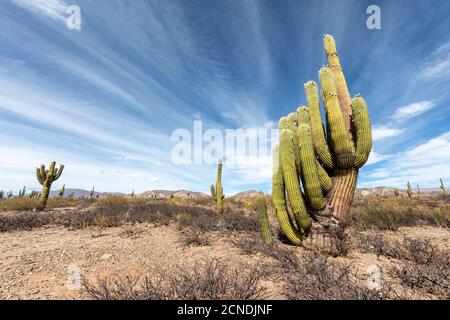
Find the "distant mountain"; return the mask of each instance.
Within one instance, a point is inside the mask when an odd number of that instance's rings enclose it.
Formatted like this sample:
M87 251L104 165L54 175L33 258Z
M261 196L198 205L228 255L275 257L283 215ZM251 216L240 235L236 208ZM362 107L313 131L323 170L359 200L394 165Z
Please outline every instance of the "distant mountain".
M251 190L247 191L241 192L229 198L239 201L243 201L257 197L261 195L261 192L256 190Z
M69 197L72 193L74 198L78 198L83 197L88 198L90 195L90 191L85 190L81 189L65 189L64 197ZM94 197L97 197L97 195L100 197L104 197L111 194L118 195L126 195L122 193L116 193L98 192L94 192ZM60 190L54 190L50 192L50 197L59 197L59 194Z
M168 199L172 198L189 199L205 199L210 198L210 196L204 193L200 192L195 192L187 190L179 190L175 191L165 190L151 190L153 191L148 191L143 193L139 195L138 196L142 197L160 199Z
M405 194L406 196L406 190L402 189L395 188L389 187L374 187L372 188L358 188L355 193L355 196L360 196L385 195L390 195L388 196L394 195L396 189L401 194ZM437 194L442 192L440 188L421 188L420 191L423 194L430 195ZM417 189L413 187L413 192L417 194Z

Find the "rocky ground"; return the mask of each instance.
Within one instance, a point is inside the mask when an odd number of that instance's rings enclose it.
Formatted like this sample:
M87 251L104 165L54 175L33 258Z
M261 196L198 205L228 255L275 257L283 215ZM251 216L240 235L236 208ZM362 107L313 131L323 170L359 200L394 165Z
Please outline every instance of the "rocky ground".
M11 231L0 233L0 299L82 299L87 297L77 285L77 270L81 272L81 277L92 279L113 274L137 274L151 268L165 268L172 265L183 265L189 268L196 262L212 258L223 258L232 265L238 267L244 264L262 264L272 259L260 253L249 255L244 254L237 247L232 245L231 240L244 236L241 232L222 234L217 231L207 232L206 237L210 240L210 244L205 246L185 246L180 239L180 232L175 224L166 226L157 226L152 223L141 223L111 228L88 228L77 230L69 230L60 226L46 226L30 231ZM444 228L432 227L419 227L403 228L395 232L389 231L382 232L388 237L399 238L405 236L416 238L429 238L436 246L445 250L450 250L450 231ZM372 264L377 264L383 269L396 262L386 257L352 250L346 257L340 257L335 259L352 261L363 274ZM271 279L264 282L269 299L282 299L286 298L276 280ZM423 294L421 298L431 298ZM304 250L298 248L297 252Z

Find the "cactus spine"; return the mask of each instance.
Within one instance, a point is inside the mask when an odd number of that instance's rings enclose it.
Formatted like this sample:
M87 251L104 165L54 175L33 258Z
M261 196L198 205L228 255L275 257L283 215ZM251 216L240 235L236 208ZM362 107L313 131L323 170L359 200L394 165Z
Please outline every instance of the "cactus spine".
M445 197L446 194L446 191L444 183L442 177L440 180L440 188L442 191Z
M64 165L60 165L59 169L55 167L57 163L53 161L50 165L46 171L45 165L41 165L41 167L36 169L36 176L38 181L43 187L40 198L39 210L44 210L46 206L47 202L49 196L52 183L60 178L64 168Z
M412 198L413 194L413 191L411 185L409 181L407 181L407 194L409 198Z
M324 39L324 46L328 61L328 66L321 68L319 74L321 94L315 81L308 81L304 87L308 106L299 108L295 118L292 114L279 120L280 143L273 148L274 162L279 160L279 168L273 172L273 199L281 229L294 244L299 245L313 223L310 215L332 217L342 222L347 220L356 187L358 171L367 161L372 148L372 138L371 125L365 100L358 95L351 99L336 49L336 45L332 36L326 35ZM319 97L321 95L325 109L326 130L322 122ZM289 218L286 197L297 225Z
M216 183L215 190L217 206L217 209L220 214L223 214L223 199L224 199L222 183L221 179L222 175L222 159L219 159L217 171Z
M264 196L260 196L257 201L258 207L258 214L261 231L262 238L265 244L270 244L272 243L272 238L270 228L267 211L266 197Z

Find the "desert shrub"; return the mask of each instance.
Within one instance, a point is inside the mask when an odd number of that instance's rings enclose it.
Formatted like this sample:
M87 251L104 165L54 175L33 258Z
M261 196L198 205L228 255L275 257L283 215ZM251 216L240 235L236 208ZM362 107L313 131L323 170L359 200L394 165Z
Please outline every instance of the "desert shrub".
M267 255L271 254L268 252L272 250L272 246L268 245L263 242L260 233L254 233L249 235L244 236L240 236L229 241L233 244L232 245L240 250L242 254L249 255L253 255L259 253Z
M359 229L367 229L390 230L395 231L403 226L407 227L419 225L430 225L442 227L446 227L450 226L450 209L446 203L432 200L428 198L420 201L413 201L408 198L385 198L381 199L357 199L352 208L352 224Z
M210 259L196 264L190 269L180 266L168 270L152 271L149 275L131 276L112 276L107 278L99 279L95 282L83 281L84 292L92 299L101 300L244 300L264 298L266 290L261 284L266 272L258 267L233 268L225 261L218 259Z
M26 211L31 211L35 209L39 206L39 199L33 198L28 198L24 197L26 198L10 198L0 202L0 207L2 211L17 211L21 212Z
M301 261L285 268L286 272L284 278L284 291L289 299L316 300L371 300L394 299L399 297L392 289L391 283L382 283L382 287L378 290L369 288L364 278L358 275L357 270L352 264L334 261L330 261L329 257L315 253L308 253L302 256Z
M228 212L225 212L223 216L224 227L229 231L242 231L259 232L260 228L256 215L251 216L247 216L241 211L232 211Z
M188 247L191 246L209 246L210 244L210 240L207 235L203 232L195 230L187 229L181 233L180 240L183 245Z
M54 214L47 212L42 213L36 212L22 212L12 215L0 216L0 232L12 231L21 230L30 230L46 225L54 223Z

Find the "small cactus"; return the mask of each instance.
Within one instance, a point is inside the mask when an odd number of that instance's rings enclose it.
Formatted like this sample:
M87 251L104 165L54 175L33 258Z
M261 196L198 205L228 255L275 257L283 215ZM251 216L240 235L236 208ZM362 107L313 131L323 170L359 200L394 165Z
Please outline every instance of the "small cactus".
M35 190L32 190L29 196L30 199L38 198L39 194L39 192Z
M268 217L267 210L266 197L264 196L259 196L257 200L258 208L258 214L261 231L262 238L265 244L272 244L272 238Z
M51 186L53 182L59 179L64 169L64 165L60 165L59 169L55 168L56 162L53 161L50 165L46 171L45 165L41 165L41 167L36 169L36 176L38 181L43 187L40 197L40 203L38 209L41 210L45 210L47 202L50 192Z
M59 192L59 196L61 199L64 198L65 190L65 184L64 184Z
M2 190L0 192L0 200L2 200L4 198L5 192L6 191Z
M24 198L26 194L26 188L25 186L19 191L18 196L18 198Z
M92 199L94 198L95 190L95 186L93 186L91 192L90 190L89 198Z
M132 198L136 197L135 196L135 192L133 188L131 195L129 196Z
M409 198L412 198L413 194L413 191L411 185L409 181L407 181L407 194Z
M446 195L446 191L444 183L442 177L440 180L440 188L442 191L444 195L445 197Z
M215 187L212 183L210 188L211 192L211 196L216 202L217 198L215 197L217 197L215 189Z
M223 214L223 199L224 199L222 183L221 179L222 175L222 161L223 160L219 159L217 171L216 183L215 190L217 206L217 209L220 214Z
M13 192L14 191L10 190L7 195L7 197L8 199L13 197Z

